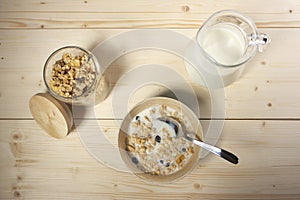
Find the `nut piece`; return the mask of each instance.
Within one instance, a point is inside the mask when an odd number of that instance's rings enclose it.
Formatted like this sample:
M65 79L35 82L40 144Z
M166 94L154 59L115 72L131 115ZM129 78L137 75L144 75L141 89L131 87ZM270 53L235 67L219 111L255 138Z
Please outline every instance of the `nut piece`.
M176 158L176 162L179 166L185 158L186 157L182 154Z
M188 151L191 155L192 153L193 155L194 151L192 147L190 147L189 146Z
M133 146L129 145L127 147L128 151L132 152L136 150L135 149Z

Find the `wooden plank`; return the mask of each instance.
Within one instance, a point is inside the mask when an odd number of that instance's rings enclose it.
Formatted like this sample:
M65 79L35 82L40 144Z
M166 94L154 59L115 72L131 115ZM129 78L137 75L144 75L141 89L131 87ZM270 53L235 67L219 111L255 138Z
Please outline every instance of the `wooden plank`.
M295 12L299 12L300 6L298 0L291 0L287 2L283 2L279 0L267 0L263 2L256 0L250 2L246 0L242 0L238 2L231 0L225 2L218 0L216 1L204 0L200 2L196 2L192 0L188 0L182 1L183 0L166 1L162 2L158 0L146 1L132 0L130 3L116 0L109 1L111 2L91 0L83 1L77 1L67 0L63 2L56 0L48 1L26 0L19 2L14 2L7 0L2 0L0 10L3 11L52 11L59 12L57 11L72 12L111 12L132 13L139 12L143 13L152 12L183 12L182 6L188 6L190 12L195 12L210 13L213 11L228 8L257 13L282 13L289 12L289 10L293 10Z
M262 32L269 33L272 39L272 43L264 53L258 54L253 60L249 62L242 78L225 89L226 118L294 118L299 119L300 109L299 93L293 91L299 91L300 86L300 82L298 74L300 73L298 54L300 50L299 29L261 29ZM32 118L28 108L28 102L31 96L36 93L45 91L45 87L42 81L42 75L43 65L48 56L56 49L62 46L69 45L76 45L91 49L101 42L117 34L128 31L129 30L119 30L95 29L81 30L72 29L68 30L36 30L16 31L10 30L0 31L0 73L0 108L1 106L0 118ZM131 53L121 57L112 64L109 68L112 82L116 84L118 80L130 70L145 64L160 64L169 66L177 73L181 74L184 78L188 78L185 72L182 59L166 52L158 51L145 50ZM120 118L124 117L120 115L114 116L113 111L112 102L114 95L114 91L125 89L127 85L117 84L107 99L95 108L97 118ZM157 96L166 95L167 90L154 85L150 87L143 87L136 91L135 98L129 99L130 107L139 101L152 96ZM200 104L202 118L210 118L210 101L206 91L200 88L195 88L197 94L201 97L206 96L205 101ZM193 37L197 30L177 30L176 31L189 37ZM220 114L213 117L225 117Z
M214 11L206 13L201 12L175 13L157 13L153 12L149 13L137 12L139 13L121 13L115 12L109 13L103 12L99 13L89 12L86 13L78 12L4 12L0 13L0 29L43 29L66 28L131 28L199 28L203 23ZM255 12L247 13L253 20L259 28L297 27L300 27L299 13L291 13L287 10L279 13L259 13Z
M218 145L231 150L240 156L240 165L234 166L212 155L207 156L192 173L179 181L171 184L159 185L144 182L130 173L116 171L94 160L83 147L77 134L73 132L64 140L53 139L47 135L31 120L0 120L0 195L1 199L21 198L28 199L90 199L95 198L116 199L141 198L148 199L161 198L170 199L179 197L183 199L188 198L195 199L201 197L208 199L299 199L300 184L299 179L300 167L300 158L298 154L299 129L300 121L286 121L234 120L227 120ZM106 130L105 134L112 142L116 144L118 128L113 120L97 121ZM107 155L110 159L115 159L115 155ZM99 127L91 126L91 131Z
M267 0L263 2L257 0L249 2L245 0L237 2L233 0L229 1L213 1L207 0L199 2L191 0L185 1L181 0L167 1L162 2L158 0L148 1L144 1L134 0L129 3L116 0L108 2L91 0L73 1L69 0L62 2L58 0L52 1L48 1L26 0L18 2L14 2L7 0L2 0L0 7L0 27L3 28L97 28L160 28L197 28L213 13L219 10L228 9L239 10L249 15L256 22L259 27L299 27L299 15L300 5L297 0L293 0L283 3L279 0Z

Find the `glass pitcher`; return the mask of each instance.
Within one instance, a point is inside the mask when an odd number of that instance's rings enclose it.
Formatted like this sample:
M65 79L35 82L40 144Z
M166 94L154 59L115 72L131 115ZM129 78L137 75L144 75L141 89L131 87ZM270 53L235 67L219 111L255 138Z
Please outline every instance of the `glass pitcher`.
M192 80L199 85L207 87L215 87L226 86L238 79L246 63L255 55L257 51L262 52L265 46L270 43L270 39L268 35L263 33L259 33L253 21L247 16L237 11L229 10L223 10L213 14L213 15L208 18L198 31L194 39L185 51L185 64L186 70Z

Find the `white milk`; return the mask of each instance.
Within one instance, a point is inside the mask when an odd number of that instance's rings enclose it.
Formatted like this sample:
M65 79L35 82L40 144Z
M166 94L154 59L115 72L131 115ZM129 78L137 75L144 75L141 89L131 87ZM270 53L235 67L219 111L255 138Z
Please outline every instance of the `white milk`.
M227 23L223 23L214 26L207 31L200 35L197 39L205 51L214 59L219 63L225 65L232 65L238 62L243 55L245 51L245 37L239 28L233 25Z
M237 64L242 57L246 49L245 37L239 28L231 24L226 23L222 23L214 26L206 30L202 30L198 36L197 40L198 42L208 55L220 64L227 65L232 65ZM223 80L225 86L231 83L236 80L239 76L241 72L243 67L224 67L218 66L219 72ZM205 79L208 77L202 77L197 73L196 69L187 63L185 63L186 69L191 79L195 82L201 85L205 85L203 78ZM200 63L197 63L197 67L217 67L211 62L204 61ZM214 74L215 78L219 78L216 72L210 72ZM208 59L204 55L202 59ZM207 76L207 74L205 75L202 74L202 76ZM199 50L195 52L200 53ZM193 53L190 50L189 53ZM193 56L199 56L198 54Z

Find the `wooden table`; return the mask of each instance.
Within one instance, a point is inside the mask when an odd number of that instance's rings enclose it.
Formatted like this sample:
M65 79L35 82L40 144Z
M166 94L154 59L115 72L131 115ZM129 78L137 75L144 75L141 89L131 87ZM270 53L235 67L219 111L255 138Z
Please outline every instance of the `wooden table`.
M75 1L47 0L43 1L29 0L20 1L2 0L0 4L0 171L0 199L179 199L300 199L300 158L298 149L300 140L300 63L299 59L300 45L300 5L298 0L284 1L277 0L253 1L212 1L208 0L198 1L187 0L161 1L156 0L148 1L142 0L120 1L116 0L106 1L85 0ZM240 164L234 166L212 155L207 156L191 174L173 184L157 185L144 182L132 174L118 171L110 168L94 159L83 146L75 129L66 139L58 140L50 137L40 129L30 114L28 103L31 96L39 92L45 92L45 87L42 81L43 64L50 53L61 46L76 45L92 50L97 44L115 35L132 29L149 28L167 28L192 38L201 24L214 12L223 9L232 9L239 10L249 15L256 23L261 32L267 32L272 39L272 43L264 53L258 55L247 64L247 69L241 78L233 84L225 88L225 99L226 113L223 131L217 144L239 154ZM138 51L119 58L111 65L115 89L125 86L117 83L117 77L129 70L134 66L151 63L161 63L174 66L179 70L183 70L181 61L165 53L150 50L146 52ZM115 122L121 120L123 116L111 117L112 94L105 101L95 107L97 117L89 120L97 120L104 129L107 136L113 141L117 139L118 127ZM145 97L159 95L160 88L149 86L138 95L138 100L131 100L131 106ZM209 120L209 112L204 109L201 114L202 122Z

